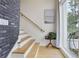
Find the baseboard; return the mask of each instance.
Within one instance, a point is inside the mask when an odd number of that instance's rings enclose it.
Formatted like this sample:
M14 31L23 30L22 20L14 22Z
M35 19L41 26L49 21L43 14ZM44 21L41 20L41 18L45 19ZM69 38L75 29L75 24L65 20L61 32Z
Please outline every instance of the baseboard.
M67 58L77 58L77 56L72 53L71 54L66 50L62 47L61 46L60 50L66 59ZM72 56L72 54L73 54L73 55Z

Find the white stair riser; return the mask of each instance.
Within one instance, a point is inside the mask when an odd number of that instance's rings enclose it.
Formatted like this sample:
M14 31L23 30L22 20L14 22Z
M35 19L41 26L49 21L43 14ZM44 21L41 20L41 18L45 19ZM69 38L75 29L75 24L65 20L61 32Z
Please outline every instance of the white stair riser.
M11 57L12 58L24 58L24 54L17 54L13 53Z
M19 47L22 47L23 46L28 42L34 38L29 38L19 44Z
M25 33L25 32L21 30L20 32L19 30L19 34L21 34Z
M19 43L23 38L30 36L27 34L22 34L24 35L19 35L18 40Z

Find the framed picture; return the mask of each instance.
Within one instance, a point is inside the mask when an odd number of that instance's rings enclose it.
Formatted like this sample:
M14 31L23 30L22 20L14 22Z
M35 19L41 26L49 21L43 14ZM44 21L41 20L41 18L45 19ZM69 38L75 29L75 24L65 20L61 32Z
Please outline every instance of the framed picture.
M51 9L44 9L44 20L46 21L44 21L46 24L50 24L55 23L55 10Z

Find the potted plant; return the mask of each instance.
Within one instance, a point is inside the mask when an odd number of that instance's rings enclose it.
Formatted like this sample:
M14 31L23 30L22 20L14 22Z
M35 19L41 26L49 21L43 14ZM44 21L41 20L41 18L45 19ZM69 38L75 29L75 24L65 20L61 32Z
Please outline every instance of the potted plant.
M48 35L44 38L50 41L49 44L47 45L47 48L49 45L52 45L54 48L56 43L56 33L55 32L49 32ZM51 41L53 40L53 44L52 43ZM54 45L53 45L54 44Z

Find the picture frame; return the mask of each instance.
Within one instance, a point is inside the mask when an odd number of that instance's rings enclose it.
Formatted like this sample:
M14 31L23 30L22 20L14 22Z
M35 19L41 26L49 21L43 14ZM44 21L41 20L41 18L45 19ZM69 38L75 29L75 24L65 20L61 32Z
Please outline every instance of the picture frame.
M44 23L46 24L50 24L55 23L55 10L53 9L44 9Z

